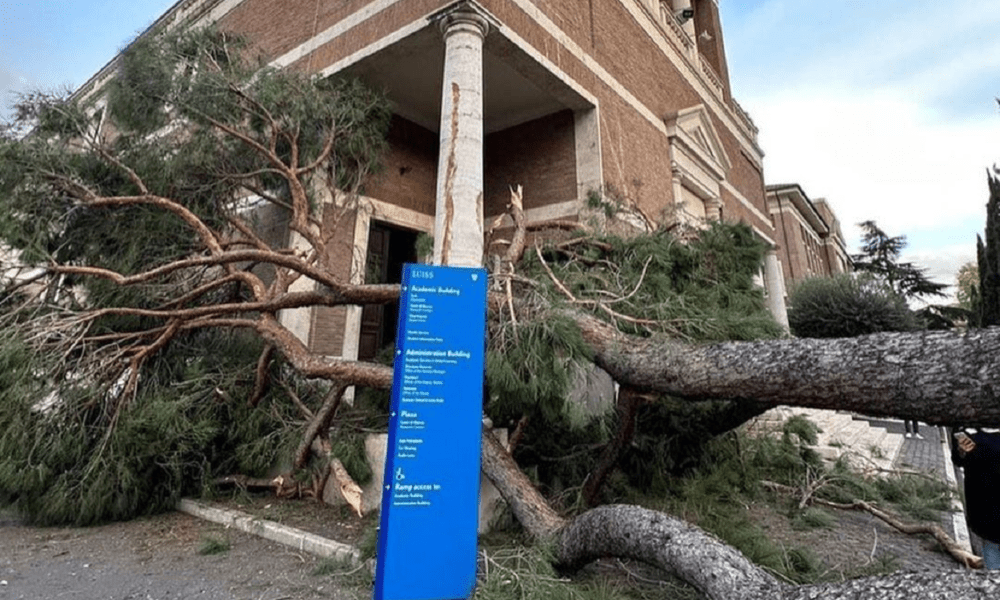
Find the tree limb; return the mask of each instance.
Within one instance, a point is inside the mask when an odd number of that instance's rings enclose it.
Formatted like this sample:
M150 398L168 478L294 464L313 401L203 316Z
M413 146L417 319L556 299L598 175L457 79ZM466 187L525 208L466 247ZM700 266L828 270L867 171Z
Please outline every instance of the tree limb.
M275 350L274 344L266 344L264 349L258 359L255 370L255 380L253 390L248 401L249 406L256 407L266 391L269 378L269 369Z
M694 345L666 339L631 337L592 316L566 310L565 314L575 320L595 356L595 362L620 383L689 400L725 398L756 401L771 406L782 404L805 407L851 411L872 416L904 416L939 425L964 424L971 426L993 427L1000 423L1000 369L993 368L996 356L1000 356L1000 327L963 332L945 331L879 334L841 339L788 339Z
M849 503L839 503L826 500L810 494L805 500L810 504L816 504L842 510L862 510L876 517L901 532L908 534L929 534L960 564L966 567L977 569L983 568L983 562L982 558L970 553L960 546L936 523L905 523L898 516L878 508L870 503L860 500L855 500ZM797 494L800 490L771 481L762 481L761 484L770 489L789 494Z
M607 477L613 472L626 448L631 444L635 434L637 409L644 398L632 387L621 387L618 394L618 400L616 410L618 414L618 427L614 438L606 444L595 468L591 471L583 485L583 497L588 506L593 507L600 503L600 492Z
M296 470L304 467L308 459L311 445L318 434L328 428L340 403L347 386L342 384L335 384L330 389L320 409L316 414L304 433L296 452L293 465Z

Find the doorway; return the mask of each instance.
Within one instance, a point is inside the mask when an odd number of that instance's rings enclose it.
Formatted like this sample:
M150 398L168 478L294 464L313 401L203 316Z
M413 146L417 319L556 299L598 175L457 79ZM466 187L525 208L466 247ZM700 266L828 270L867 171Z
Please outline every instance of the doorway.
M365 270L365 283L401 283L403 264L417 262L416 247L417 232L392 226L386 223L374 221L370 225ZM358 359L364 361L374 361L379 351L394 344L399 310L399 301L381 305L364 305L362 312L358 352Z

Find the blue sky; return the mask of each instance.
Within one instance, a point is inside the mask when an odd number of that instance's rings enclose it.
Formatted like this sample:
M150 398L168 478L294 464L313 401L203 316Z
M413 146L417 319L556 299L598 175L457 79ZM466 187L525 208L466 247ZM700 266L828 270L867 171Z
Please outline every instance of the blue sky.
M4 108L10 103L10 92L38 88L51 90L63 86L78 87L101 68L125 45L173 4L175 0L0 0L0 91Z
M921 0L822 2L803 0L721 0L722 20L733 93L759 126L767 183L799 183L811 198L826 197L839 216L850 251L856 251L859 241L858 221L873 219L890 235L907 235L906 259L928 268L937 281L953 283L958 266L975 258L975 235L985 227L986 169L1000 161L1000 115L995 98L1000 95L1000 16L995 0L962 0L944 3Z
M896 0L829 2L810 0L720 0L733 94L760 127L767 183L799 183L812 198L826 197L840 217L850 252L858 246L857 222L872 218L891 235L905 234L910 242L906 258L929 268L936 279L950 284L959 265L974 258L975 236L984 226L985 169L1000 161L1000 116L995 99L1000 93L1000 20L995 0ZM173 4L174 0L0 0L0 90L3 105L10 103L10 90L80 86L135 36Z

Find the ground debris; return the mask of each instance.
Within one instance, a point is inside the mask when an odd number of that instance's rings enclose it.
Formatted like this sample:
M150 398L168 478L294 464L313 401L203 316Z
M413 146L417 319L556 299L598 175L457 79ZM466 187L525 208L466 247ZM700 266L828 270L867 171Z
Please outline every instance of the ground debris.
M949 571L900 572L890 575L850 580L840 583L789 587L781 600L975 600L1000 598L1000 572L956 569Z

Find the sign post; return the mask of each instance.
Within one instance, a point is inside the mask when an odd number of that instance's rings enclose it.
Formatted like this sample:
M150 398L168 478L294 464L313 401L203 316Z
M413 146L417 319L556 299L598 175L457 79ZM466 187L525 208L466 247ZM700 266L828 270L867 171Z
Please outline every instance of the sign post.
M475 586L480 475L482 396L485 360L486 274L484 269L407 264L404 268L396 343L385 476L383 483L374 600L462 600L470 597Z

